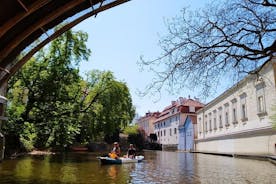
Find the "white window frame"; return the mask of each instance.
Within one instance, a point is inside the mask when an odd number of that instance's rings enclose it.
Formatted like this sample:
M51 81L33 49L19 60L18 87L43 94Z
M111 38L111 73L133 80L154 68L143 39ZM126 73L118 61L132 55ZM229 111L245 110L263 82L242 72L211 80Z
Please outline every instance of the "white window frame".
M212 132L212 114L210 112L208 116L209 124L209 131Z
M245 123L247 120L248 122L247 111L247 95L246 93L242 93L240 96L240 100L241 114L241 121Z
M213 113L213 118L214 130L217 130L217 116L216 118L217 114L216 110L214 110Z
M222 113L222 107L220 107L218 108L219 122L219 128L222 129L223 127Z
M266 116L267 114L266 110L265 95L265 83L262 81L258 82L255 86L256 90L256 94L257 108L257 114L259 117Z

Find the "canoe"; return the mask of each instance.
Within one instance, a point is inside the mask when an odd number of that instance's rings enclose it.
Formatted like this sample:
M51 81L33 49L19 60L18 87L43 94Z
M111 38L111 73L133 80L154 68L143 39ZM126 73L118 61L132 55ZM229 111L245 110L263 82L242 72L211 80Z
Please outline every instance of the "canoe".
M133 163L137 163L142 162L142 161L144 158L144 156L140 155L141 156L136 156L134 159L121 157L119 159L115 159L108 157L98 157L99 161L100 159L101 164L118 164Z

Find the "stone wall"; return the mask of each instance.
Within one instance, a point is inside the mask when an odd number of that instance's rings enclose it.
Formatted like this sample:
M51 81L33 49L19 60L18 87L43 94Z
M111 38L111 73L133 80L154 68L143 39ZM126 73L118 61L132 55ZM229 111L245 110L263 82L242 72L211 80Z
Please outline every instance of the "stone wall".
M162 150L167 151L176 151L178 149L178 145L176 144L166 144L164 145L163 143L162 148Z
M266 156L272 155L276 155L276 134L272 132L270 133L255 135L243 135L243 137L239 137L233 138L222 139L204 140L196 141L196 148L197 152L210 153L219 154L240 155Z

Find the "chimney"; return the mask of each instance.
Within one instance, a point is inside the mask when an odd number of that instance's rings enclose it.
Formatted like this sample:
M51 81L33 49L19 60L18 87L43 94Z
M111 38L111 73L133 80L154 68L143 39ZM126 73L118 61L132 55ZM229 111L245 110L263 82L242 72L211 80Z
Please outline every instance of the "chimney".
M179 97L179 101L181 105L182 104L184 100L184 98L183 97Z

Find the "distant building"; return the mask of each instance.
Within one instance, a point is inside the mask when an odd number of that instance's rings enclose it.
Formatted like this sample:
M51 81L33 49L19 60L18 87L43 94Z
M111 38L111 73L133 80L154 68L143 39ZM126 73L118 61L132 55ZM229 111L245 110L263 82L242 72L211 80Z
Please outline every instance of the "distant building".
M276 155L276 130L272 128L272 123L270 116L276 113L276 112L272 110L273 105L276 105L276 88L275 84L276 76L276 61L274 58L274 61L268 62L261 70L258 75L249 75L234 86L226 91L197 112L198 134L198 138L196 141L196 150L199 152L204 152L224 154L259 155Z
M158 112L147 112L145 115L145 116L140 117L137 121L138 126L140 130L141 130L145 133L144 134L146 140L149 139L150 134L153 134L154 132L154 126L153 124L160 113Z
M196 111L203 107L203 104L196 100L183 98L184 97L180 97L177 101L172 101L171 104L162 111L154 123L154 131L157 136L158 140L159 143L162 144L163 149L176 149L178 148L179 140L179 125L183 125L185 120L186 120L187 115L195 115Z

